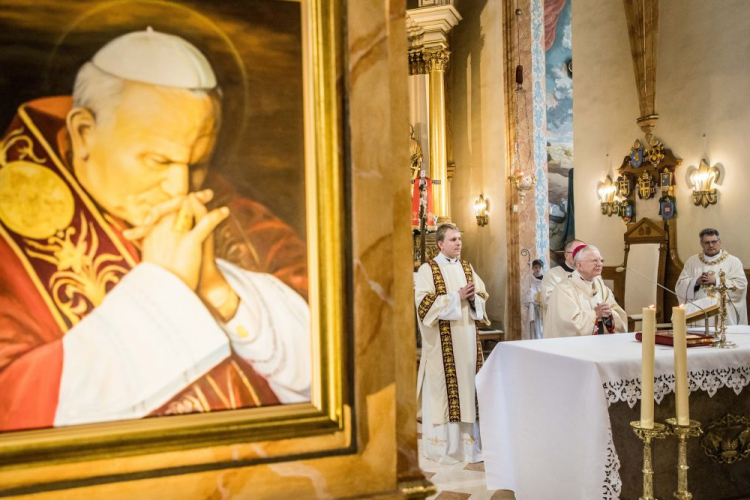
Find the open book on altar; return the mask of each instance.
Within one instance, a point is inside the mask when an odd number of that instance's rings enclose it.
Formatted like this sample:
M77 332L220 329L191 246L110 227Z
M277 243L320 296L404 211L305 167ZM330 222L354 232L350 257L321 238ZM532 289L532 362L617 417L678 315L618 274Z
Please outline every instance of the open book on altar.
M715 337L711 335L700 334L696 333L688 333L686 336L687 347L691 347L711 345ZM656 332L655 339L655 344L668 345L672 346L674 342L672 330L661 330ZM636 332L635 336L637 341L642 341L642 332Z
M719 315L719 306L717 298L705 297L706 298L699 299L691 303L687 303L684 305L686 312L686 322L691 323L703 320L706 315L709 318ZM697 306L699 306L705 310L705 313Z

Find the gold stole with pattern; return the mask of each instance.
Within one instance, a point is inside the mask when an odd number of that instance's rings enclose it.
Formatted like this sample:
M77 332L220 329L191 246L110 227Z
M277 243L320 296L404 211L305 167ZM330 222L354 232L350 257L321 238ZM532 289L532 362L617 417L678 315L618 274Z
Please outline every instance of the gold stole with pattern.
M459 390L453 350L450 320L438 320L438 324L446 383L448 404L449 422L454 423L461 422L460 401ZM447 287L437 262L433 259L429 261L436 290L436 294L428 294L419 305L418 312L421 322L439 295L447 295ZM481 344L478 333L478 327L479 321L475 321L477 354L476 361L476 373L483 366L483 358ZM467 283L473 283L473 275L469 262L461 260L461 264L466 277ZM475 396L476 414L476 420L479 421L478 403ZM483 298L487 297L483 294L479 294Z

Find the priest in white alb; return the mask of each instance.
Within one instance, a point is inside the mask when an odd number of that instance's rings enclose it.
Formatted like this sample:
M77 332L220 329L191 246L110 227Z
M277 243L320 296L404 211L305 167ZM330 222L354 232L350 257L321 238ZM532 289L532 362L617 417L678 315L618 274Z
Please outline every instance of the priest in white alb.
M603 282L600 277L604 262L598 249L592 245L584 245L576 248L573 252L575 270L570 274L553 290L549 301L544 324L544 337L548 338L593 335L625 332L627 325L627 315L617 303L612 292Z
M575 270L572 254L575 249L586 244L580 240L573 239L564 245L564 255L565 261L561 266L551 267L545 274L541 284L541 300L542 316L544 317L549 299L553 291L557 286L561 282L571 273Z
M482 461L475 386L475 376L483 362L481 347L477 334L478 323L489 324L485 305L488 298L484 284L469 263L460 259L462 244L460 230L454 224L442 224L436 232L437 247L441 250L437 257L421 266L415 279L415 298L422 335L422 356L420 362L418 382L418 398L421 391L422 415L422 453L426 458L444 464Z
M702 252L689 258L686 262L676 284L676 291L681 301L688 303L695 302L703 308L718 303L719 297L718 293L710 291L711 285L719 285L719 272L723 270L726 274L726 286L735 287L735 291L728 292L727 313L727 324L731 325L748 323L746 303L747 281L741 261L721 248L721 241L718 229L705 228L699 234Z

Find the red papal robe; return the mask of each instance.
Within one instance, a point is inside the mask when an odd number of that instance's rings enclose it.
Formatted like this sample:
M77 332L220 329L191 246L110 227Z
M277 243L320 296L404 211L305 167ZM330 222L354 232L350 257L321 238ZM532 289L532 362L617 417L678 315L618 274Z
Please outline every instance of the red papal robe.
M67 160L65 118L72 105L70 97L40 99L20 107L0 146L0 430L26 429L147 416L212 411L309 400L310 364L305 247L293 231L259 204L233 195L221 179L209 177L204 186L214 188L216 205L227 204L233 215L216 230L217 264L242 301L236 317L224 326L217 323L202 301L174 275L149 263L141 263L138 249L120 235L125 226L102 211L77 182Z

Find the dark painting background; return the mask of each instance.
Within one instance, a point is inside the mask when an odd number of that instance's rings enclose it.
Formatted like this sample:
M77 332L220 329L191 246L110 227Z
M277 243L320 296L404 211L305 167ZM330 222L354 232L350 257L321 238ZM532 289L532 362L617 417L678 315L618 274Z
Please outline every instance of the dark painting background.
M297 2L274 0L240 0L202 1L0 0L0 128L5 131L20 104L39 97L71 94L76 71L101 47L116 36L148 27L185 38L205 54L213 67L224 96L222 133L211 168L227 177L239 193L264 204L296 230L301 237L305 238L305 204L303 138L303 99L300 6Z

